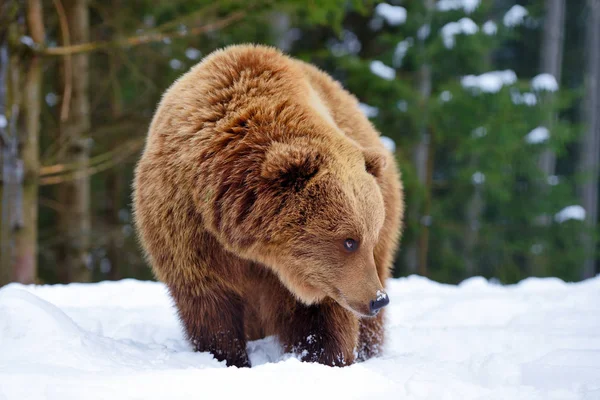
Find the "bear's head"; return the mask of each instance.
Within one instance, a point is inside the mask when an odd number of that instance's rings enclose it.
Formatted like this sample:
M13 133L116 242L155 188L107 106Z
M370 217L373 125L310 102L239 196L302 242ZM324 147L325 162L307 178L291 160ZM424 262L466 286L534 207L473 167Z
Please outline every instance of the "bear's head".
M377 181L387 166L387 155L380 150L362 148L344 139L338 148L300 141L289 143L273 142L266 152L260 175L279 196L280 202L273 202L279 208L276 224L277 230L273 232L271 251L266 264L275 272L286 287L304 304L313 304L329 297L360 316L375 316L389 301L378 276L374 256L374 252L385 217L384 199Z

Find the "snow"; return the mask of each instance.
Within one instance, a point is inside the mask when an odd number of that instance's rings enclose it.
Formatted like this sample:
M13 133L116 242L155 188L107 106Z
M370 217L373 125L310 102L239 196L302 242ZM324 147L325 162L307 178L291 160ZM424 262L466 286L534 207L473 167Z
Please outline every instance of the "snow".
M382 62L378 60L370 62L370 69L372 73L386 80L391 80L395 79L396 73L393 68L386 65Z
M455 44L455 36L461 34L472 35L478 32L478 26L469 18L465 17L457 21L448 23L441 28L441 33L445 47L449 49L453 48Z
M503 22L505 26L510 27L514 27L519 25L523 23L524 19L528 14L528 12L523 6L519 5L515 5L509 9L505 14L503 18Z
M357 36L352 31L346 30L342 30L341 40L333 40L329 43L329 47L332 52L334 56L338 57L349 54L357 54L361 49L362 45Z
M497 26L495 22L490 20L486 22L485 22L482 27L483 32L487 35L495 35L497 32Z
M530 92L521 93L518 89L514 88L511 91L511 98L513 103L517 105L524 104L528 106L533 106L537 104L537 98L535 94Z
M482 172L478 171L472 175L472 180L473 184L478 185L483 184L485 181L485 176Z
M512 286L501 286L476 276L456 286L441 284L417 276L388 280L387 344L381 357L343 368L335 368L300 362L293 355L283 353L277 341L271 337L249 343L247 348L253 368L247 369L227 368L207 353L193 353L184 339L171 301L162 283L129 280L110 282L46 286L9 285L0 290L0 398L4 400L137 399L243 398L248 399L394 399L516 399L535 400L558 399L598 399L600 386L600 277L574 284L551 278L542 279L530 278Z
M558 90L559 86L556 79L553 75L547 73L543 73L536 76L532 79L531 84L533 90L554 92Z
M183 63L180 60L176 59L171 59L169 62L170 67L175 70L178 70L182 68L183 67Z
M413 43L413 38L407 38L407 39L400 41L396 46L393 57L393 63L394 67L398 68L402 66L403 60L406 54Z
M578 205L572 205L567 207L566 207L559 212L555 215L555 220L560 223L570 220L578 220L583 221L586 217L586 211L582 206Z
M375 11L376 14L384 18L389 25L396 26L402 24L406 21L407 16L407 12L405 8L400 6L395 6L385 3L381 3L376 6Z
M198 60L201 56L202 54L200 50L193 48L188 48L185 50L185 54L188 59L193 60Z
M430 24L423 24L417 31L417 37L422 41L423 41L429 37L431 29Z
M372 118L377 116L380 110L376 107L371 106L365 103L359 103L359 109L364 113L367 118Z
M444 90L440 95L440 99L442 102L446 102L450 101L453 97L452 93L450 91Z
M46 102L48 106L52 107L55 106L58 102L58 97L55 93L51 92L50 92L46 94L45 99Z
M381 136L380 139L386 149L387 149L391 152L394 153L396 149L396 144L393 139L390 138L386 136Z
M480 126L473 130L472 135L472 136L476 138L480 138L486 136L487 134L487 129L484 127Z
M530 144L536 144L544 142L548 140L550 136L549 130L546 127L540 126L534 129L525 136L525 141Z
M442 11L459 10L461 9L468 14L473 12L480 4L480 0L441 0L437 2L437 10Z
M408 109L408 102L404 100L399 100L396 105L397 108L402 112L406 112Z
M463 87L471 89L474 89L489 93L496 93L501 90L503 86L514 84L517 80L516 74L511 70L506 70L502 71L491 71L478 76L474 75L468 75L462 78L461 82Z
M547 177L547 181L549 185L554 186L558 185L559 181L559 177L555 175L551 175Z
M34 47L36 44L34 40L29 36L21 36L20 41L22 44L28 47Z

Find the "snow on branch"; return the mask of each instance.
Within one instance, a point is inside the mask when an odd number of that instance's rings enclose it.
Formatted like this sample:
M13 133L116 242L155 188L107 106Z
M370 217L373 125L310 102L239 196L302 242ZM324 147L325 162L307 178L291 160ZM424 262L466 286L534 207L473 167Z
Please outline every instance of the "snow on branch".
M555 219L558 223L562 223L571 220L578 220L583 221L586 217L586 211L582 206L578 205L573 205L566 207L559 212L555 215Z
M382 62L378 60L370 62L370 69L372 73L386 80L391 80L395 79L396 72L393 68L386 65Z
M443 11L458 10L462 9L465 13L469 14L473 12L480 4L480 0L439 0L436 7L439 11Z
M495 22L490 20L486 22L485 22L482 27L482 31L487 35L492 36L490 35L495 35L497 32L497 26Z
M477 90L488 93L496 93L500 91L502 87L514 84L517 80L516 74L511 70L506 70L504 71L493 71L485 73L481 75L467 75L462 78L461 83L464 88Z
M385 19L388 24L394 26L400 25L406 22L407 12L405 8L400 6L395 6L385 3L379 3L375 9L375 13Z
M513 27L523 24L524 18L528 15L528 11L524 7L520 5L515 5L509 9L506 13L503 18L503 22L506 27Z
M479 29L477 25L469 18L465 17L455 22L451 22L447 24L442 27L441 32L443 39L445 47L449 49L453 48L455 44L455 36L460 34L471 35L477 33Z
M544 142L548 140L550 136L550 132L549 131L546 127L540 126L541 127L537 127L530 132L525 136L525 141L530 144L536 144Z
M544 91L555 92L558 90L559 86L556 79L553 75L547 73L543 73L536 76L532 79L531 84L533 90L540 91Z

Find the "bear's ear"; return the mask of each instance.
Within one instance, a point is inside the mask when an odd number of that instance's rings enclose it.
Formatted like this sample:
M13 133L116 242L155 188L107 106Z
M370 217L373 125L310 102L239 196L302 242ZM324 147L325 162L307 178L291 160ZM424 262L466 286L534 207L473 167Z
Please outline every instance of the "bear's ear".
M388 162L388 158L386 154L376 149L364 149L363 153L365 160L366 171L376 177L380 177L382 173L385 169Z
M274 142L269 148L266 153L261 172L262 177L271 181L277 182L283 186L302 186L310 180L319 170L321 163L321 158L318 152L310 147L277 142Z

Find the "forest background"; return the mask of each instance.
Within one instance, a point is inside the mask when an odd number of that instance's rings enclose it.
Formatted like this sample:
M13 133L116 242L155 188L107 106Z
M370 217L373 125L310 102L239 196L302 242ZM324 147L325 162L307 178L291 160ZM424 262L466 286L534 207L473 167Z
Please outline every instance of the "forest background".
M361 109L384 136L383 140L397 157L405 184L407 211L401 249L395 262L395 276L418 274L453 284L476 274L510 284L529 276L555 276L571 282L591 277L598 272L598 205L600 141L600 0L405 0L401 1L201 0L51 0L0 0L0 286L9 282L63 283L152 277L136 239L131 216L131 174L142 149L149 122L163 91L178 77L212 51L230 44L254 42L275 46L330 73L360 99Z

